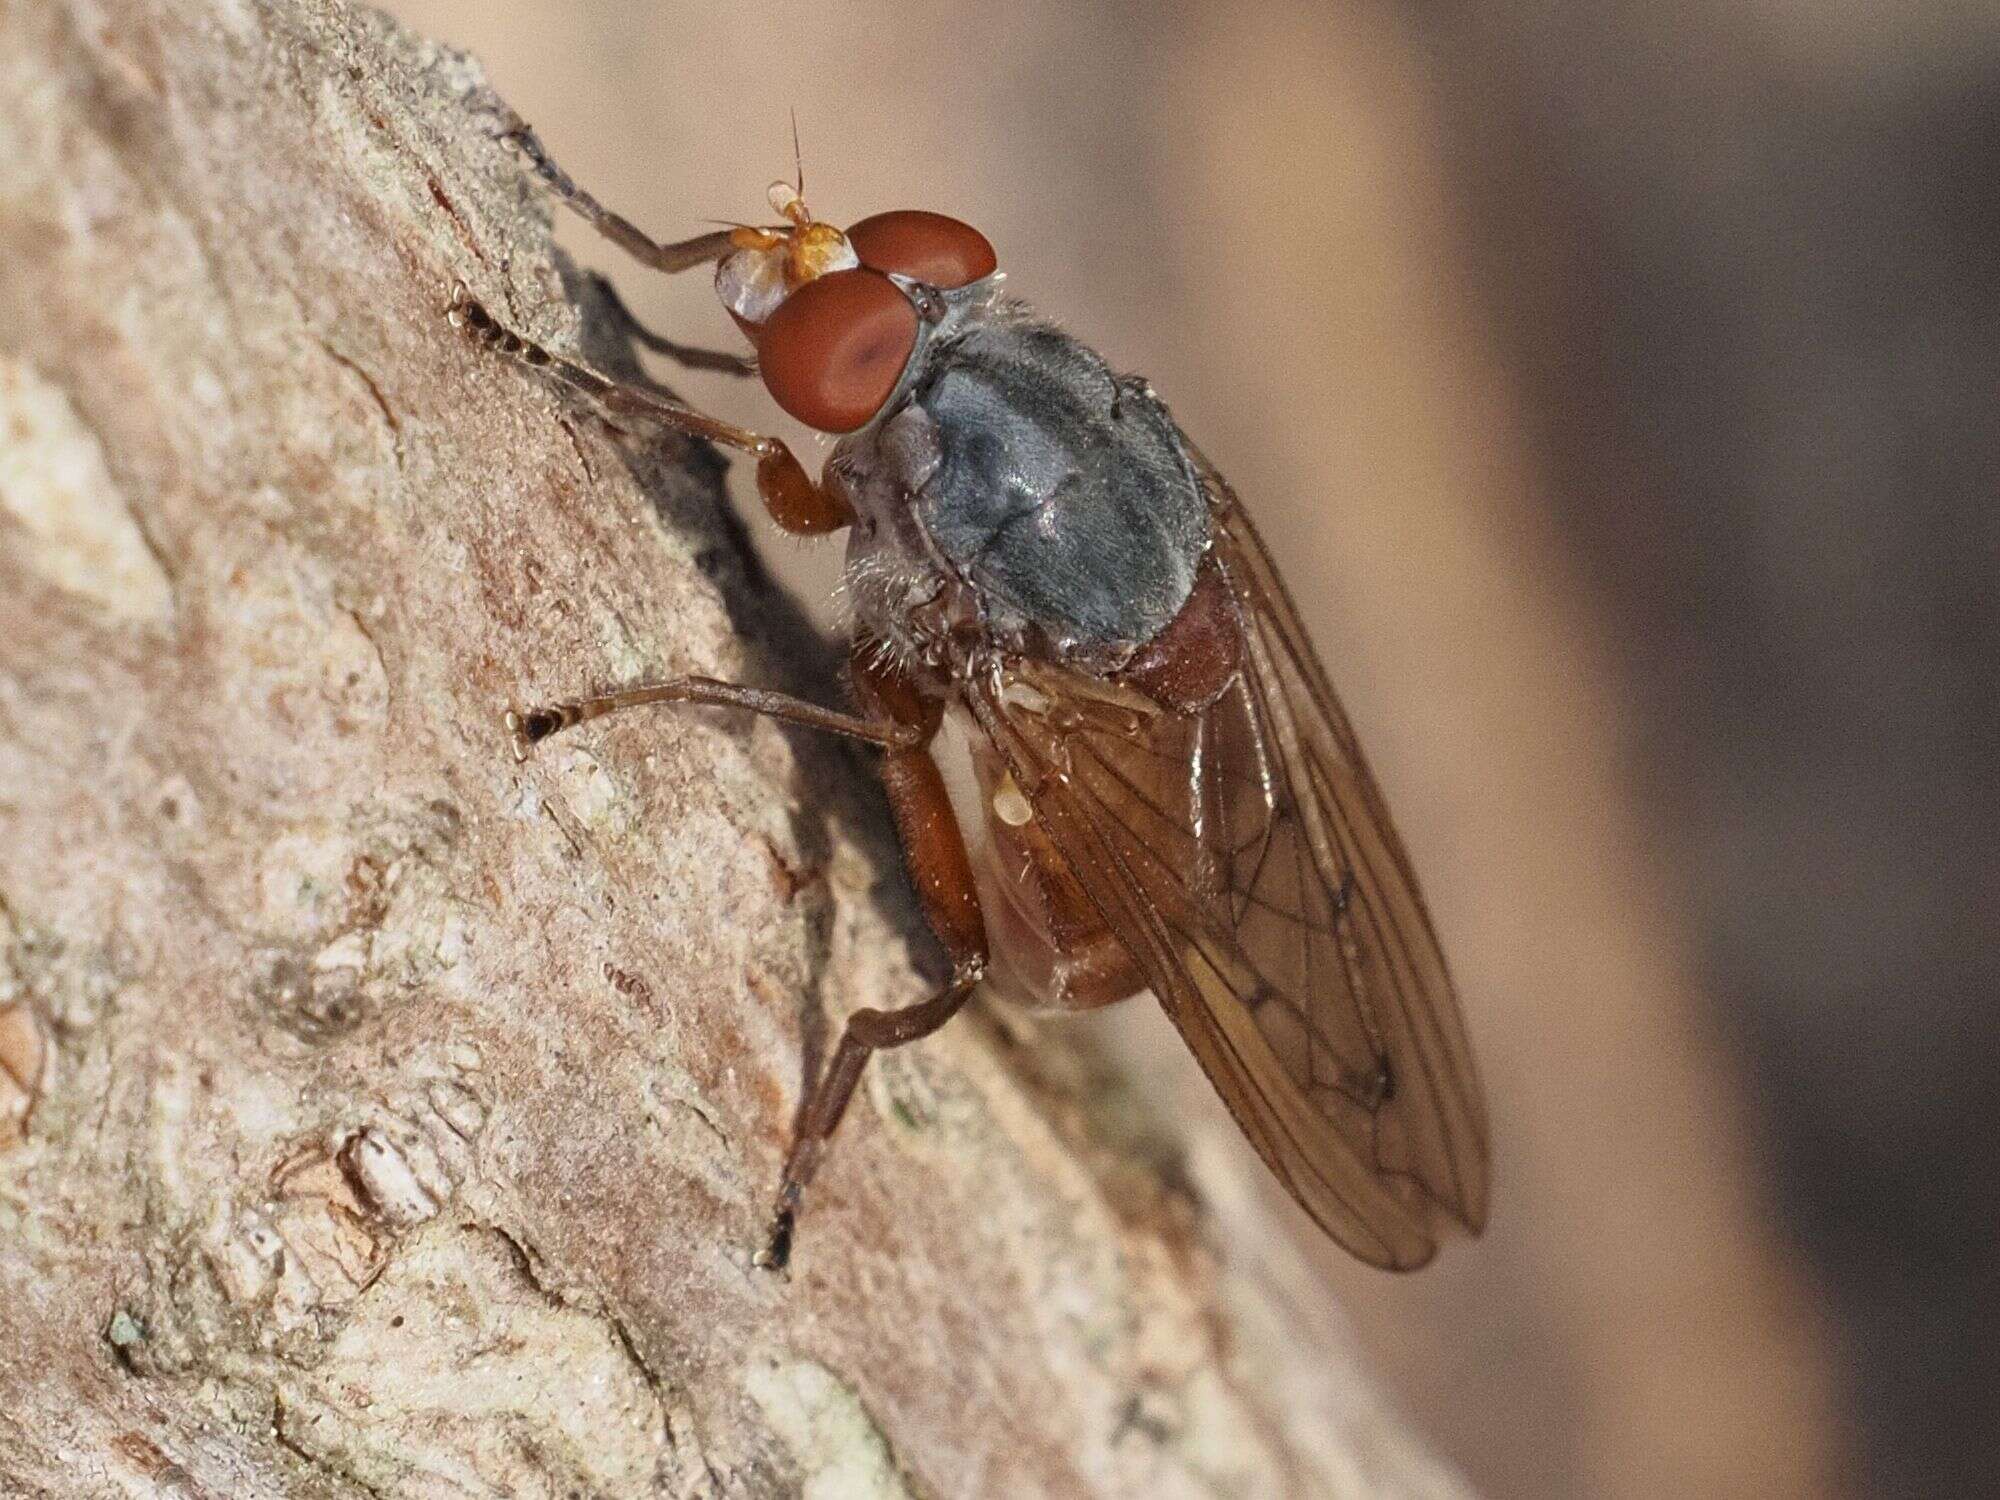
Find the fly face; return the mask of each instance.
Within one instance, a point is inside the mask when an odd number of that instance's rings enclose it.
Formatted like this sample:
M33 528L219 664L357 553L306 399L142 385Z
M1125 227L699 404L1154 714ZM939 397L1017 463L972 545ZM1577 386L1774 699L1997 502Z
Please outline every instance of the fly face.
M953 964L948 985L922 1005L855 1012L799 1115L764 1264L784 1265L801 1197L873 1051L915 1040L942 1025L992 971L1025 999L1081 1009L1152 990L1266 1163L1325 1231L1366 1261L1395 1270L1424 1264L1447 1229L1480 1230L1488 1197L1486 1112L1457 1000L1411 867L1355 738L1264 546L1234 493L1141 381L1116 376L1096 353L997 293L997 260L984 235L944 215L898 210L838 230L810 217L792 184L772 191L783 224L658 245L580 192L518 121L511 135L562 197L623 248L665 271L716 262L716 287L780 407L840 441L817 484L780 441L712 418L523 342L462 293L452 317L484 342L560 378L610 411L737 448L757 458L758 489L780 526L810 534L853 528L848 573L854 623L851 713L704 678L671 679L509 717L520 755L547 735L623 707L672 701L734 706L874 743L920 907ZM962 776L950 780L932 750L947 709L968 734Z
M977 230L947 216L911 210L879 214L842 230L812 218L795 188L782 182L771 189L772 204L790 223L781 229L736 228L715 273L718 297L757 350L759 371L781 409L825 433L855 432L880 416L903 388L924 347L957 315L984 304L997 262L991 245Z

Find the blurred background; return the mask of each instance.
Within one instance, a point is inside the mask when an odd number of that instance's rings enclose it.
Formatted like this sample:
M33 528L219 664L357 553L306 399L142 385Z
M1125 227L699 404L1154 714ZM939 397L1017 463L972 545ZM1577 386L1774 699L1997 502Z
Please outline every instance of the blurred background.
M1945 0L1600 0L1599 4L1237 3L687 5L671 0L391 0L404 20L481 55L494 82L580 182L663 238L765 213L765 184L790 172L796 108L810 204L837 223L899 205L955 212L988 232L1016 289L1156 386L1253 507L1291 578L1411 843L1465 998L1493 1109L1497 1180L1491 1231L1412 1279L1378 1276L1299 1235L1322 1295L1342 1306L1400 1404L1482 1492L1500 1496L2000 1494L2000 1025L1994 1009L2000 617L2000 10ZM1208 1161L1246 1153L1156 1012L1132 1006L1102 1022ZM706 280L648 277L566 221L564 241L615 277L642 318L684 339L728 342ZM738 477L763 552L804 598L826 600L841 550L778 537ZM669 373L697 405L754 425L777 415L756 385Z

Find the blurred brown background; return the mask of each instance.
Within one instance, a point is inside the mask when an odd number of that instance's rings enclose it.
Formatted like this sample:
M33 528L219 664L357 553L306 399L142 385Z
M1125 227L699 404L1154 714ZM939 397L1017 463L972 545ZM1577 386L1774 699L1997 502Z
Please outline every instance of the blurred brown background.
M1413 847L1466 999L1494 1112L1498 1180L1490 1235L1413 1279L1381 1278L1301 1240L1406 1408L1483 1491L1511 1497L2000 1493L1995 1359L2000 1097L1992 957L1993 750L2000 374L2000 14L1931 0L1576 5L1138 4L703 6L642 0L394 0L405 20L472 50L578 180L662 237L763 213L764 184L789 172L795 107L813 208L838 222L897 205L958 212L990 233L1015 288L1156 385L1253 506L1291 576ZM1102 1021L1197 1142L1196 1165L1240 1148L1156 1014ZM726 342L706 281L647 278L569 224L565 240L616 277L643 318L684 338ZM809 598L829 593L840 548L787 541L756 519L766 556ZM684 394L727 417L770 424L759 387L673 374Z

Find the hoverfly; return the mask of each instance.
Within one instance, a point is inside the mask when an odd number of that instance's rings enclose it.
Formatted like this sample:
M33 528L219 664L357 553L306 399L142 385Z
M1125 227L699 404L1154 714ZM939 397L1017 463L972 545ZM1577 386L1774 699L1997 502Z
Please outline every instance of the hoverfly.
M754 457L759 494L779 526L799 534L847 531L853 713L707 678L684 677L507 715L518 759L555 732L628 706L680 702L737 707L873 744L921 909L953 964L947 987L913 1007L856 1011L801 1110L761 1265L784 1267L805 1189L872 1053L930 1035L983 983L1027 1003L1082 1010L1152 991L1271 1170L1327 1233L1367 1263L1405 1271L1426 1263L1451 1225L1477 1234L1487 1214L1485 1106L1453 988L1406 853L1274 564L1232 488L1178 427L1155 392L1003 292L993 245L971 225L930 211L892 210L840 229L809 214L800 181L771 188L775 226L734 226L679 243L658 243L576 186L517 117L504 131L563 202L642 263L670 273L711 264L721 302L755 349L754 363L645 337L650 346L711 368L755 369L781 409L837 441L815 483L782 441L723 422L521 339L459 288L451 320L484 343L562 380L611 415L705 438Z

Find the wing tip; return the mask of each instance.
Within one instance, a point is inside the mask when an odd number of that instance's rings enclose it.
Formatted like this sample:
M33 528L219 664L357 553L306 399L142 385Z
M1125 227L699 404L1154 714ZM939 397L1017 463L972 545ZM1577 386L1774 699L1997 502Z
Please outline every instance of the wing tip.
M1320 1226L1350 1252L1373 1267L1396 1274L1408 1274L1428 1267L1449 1240L1479 1238L1487 1224L1487 1203L1482 1180L1476 1198L1462 1202L1426 1194L1420 1202L1411 1202L1406 1234L1397 1236L1394 1241L1380 1232L1379 1226L1370 1226L1375 1244L1358 1244L1352 1238L1334 1233L1327 1225Z

